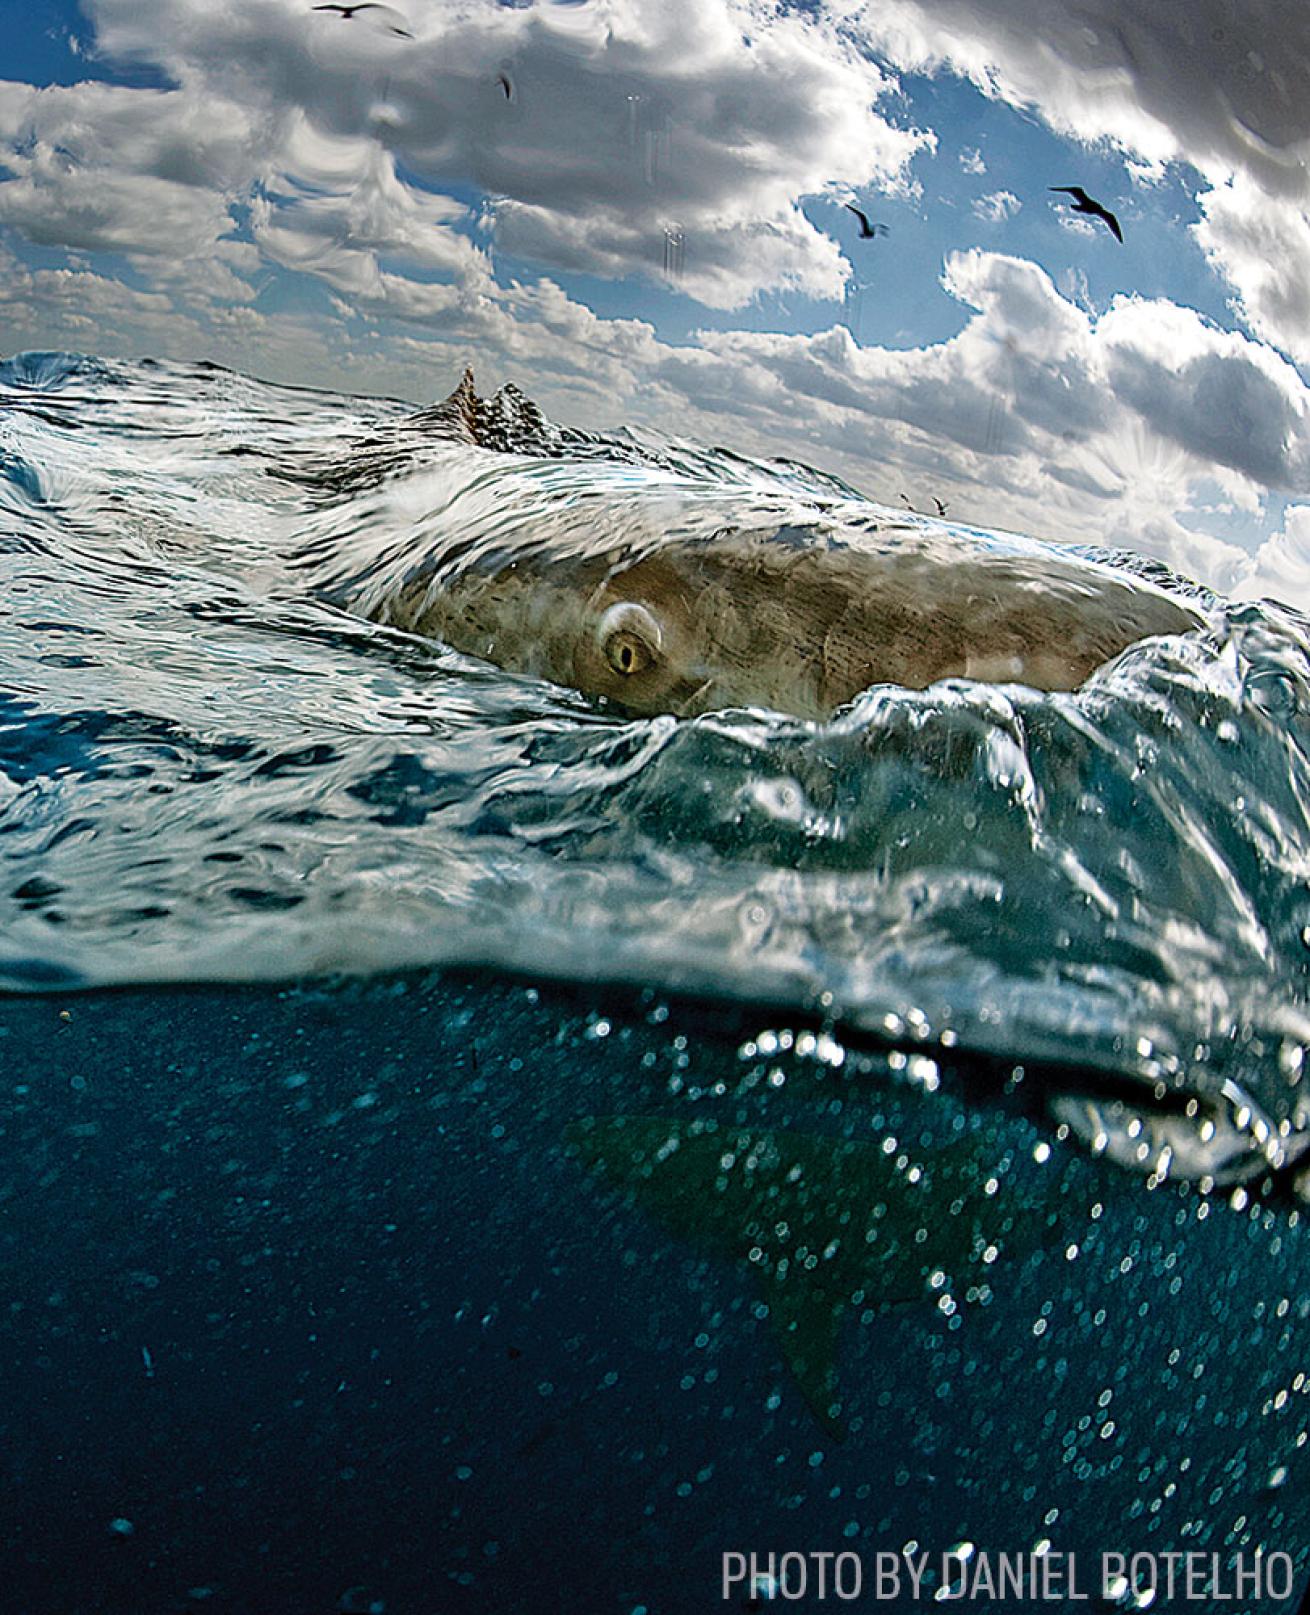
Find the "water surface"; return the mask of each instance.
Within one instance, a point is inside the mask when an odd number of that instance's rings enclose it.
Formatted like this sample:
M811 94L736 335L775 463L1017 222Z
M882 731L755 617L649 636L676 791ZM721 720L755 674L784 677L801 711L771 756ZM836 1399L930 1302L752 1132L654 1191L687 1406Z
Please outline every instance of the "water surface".
M921 692L879 685L822 727L761 710L638 720L361 618L390 587L451 553L500 556L563 531L598 547L651 531L706 532L726 523L907 522L815 470L617 430L608 437L554 427L528 407L505 409L501 451L450 444L432 418L396 403L274 387L216 368L28 353L0 366L0 531L6 610L0 625L3 870L0 981L12 988L279 978L447 963L478 964L778 1004L879 1035L1100 1073L1105 1077L1053 1102L1059 1120L1129 1164L1224 1180L1294 1163L1310 1135L1301 1079L1310 961L1310 629L1277 603L1229 605L1147 563L1107 556L1187 592L1207 611L1208 629L1133 646L1072 695L952 680Z
M0 1415L8 1601L20 1615L282 1615L522 1610L680 1615L716 1604L725 1551L1032 1551L1283 1552L1306 1574L1310 1306L1299 1283L1309 920L1306 622L1275 603L1234 607L1130 558L1102 558L1190 592L1207 629L1134 647L1071 696L955 681L921 692L875 687L823 727L760 711L641 721L366 620L360 611L455 547L489 557L563 530L590 544L740 521L906 523L817 471L644 436L569 433L509 400L500 451L456 446L405 405L275 388L219 369L27 354L0 367L0 857L1 1236L10 1281L0 1348L14 1390ZM1087 1607L1148 1608L1129 1592Z

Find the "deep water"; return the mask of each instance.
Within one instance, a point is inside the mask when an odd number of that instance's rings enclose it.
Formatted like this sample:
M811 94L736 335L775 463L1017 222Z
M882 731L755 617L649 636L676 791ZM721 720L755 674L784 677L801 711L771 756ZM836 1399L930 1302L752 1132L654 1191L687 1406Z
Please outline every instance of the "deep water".
M0 1033L6 1397L0 1423L10 1610L55 1611L686 1611L717 1607L723 1551L1032 1551L1127 1551L1287 1552L1310 1574L1310 1308L1302 1281L1310 942L1310 628L1293 610L1206 597L1207 629L1134 647L1071 696L953 681L922 693L875 687L825 727L762 712L637 720L368 621L348 609L341 581L422 567L443 542L502 547L550 523L788 521L877 509L820 473L620 431L611 440L548 425L496 452L443 444L404 405L273 387L215 368L26 354L0 366Z

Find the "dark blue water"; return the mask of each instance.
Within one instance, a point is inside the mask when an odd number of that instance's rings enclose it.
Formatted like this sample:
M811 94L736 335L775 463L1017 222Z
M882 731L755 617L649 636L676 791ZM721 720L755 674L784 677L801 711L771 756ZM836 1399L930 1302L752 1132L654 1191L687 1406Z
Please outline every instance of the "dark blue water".
M1304 1223L1275 1192L1238 1208L1177 1184L1154 1189L1049 1138L1001 1081L944 1060L935 1092L893 1054L799 1043L760 1057L786 1023L757 1014L470 980L412 978L288 989L197 989L12 1000L3 1017L7 1073L3 1232L8 1299L2 1323L7 1607L14 1610L431 1611L692 1611L720 1606L720 1555L730 1551L942 1551L965 1539L994 1554L1029 1552L1042 1540L1094 1567L1103 1551L1289 1552L1306 1575L1309 1314ZM899 1306L871 1265L866 1306L842 1317L834 1357L842 1429L815 1416L762 1308L771 1297L748 1257L753 1203L735 1206L715 1167L629 1197L577 1148L580 1119L631 1114L763 1137L894 1140L918 1161L1000 1171L996 1260L963 1256L944 1290ZM842 1215L894 1196L857 1166L827 1180L810 1157L808 1183L834 1236ZM920 1201L930 1227L950 1223L955 1184ZM725 1225L744 1230L739 1260L722 1248ZM802 1228L807 1209L792 1186L784 1210ZM1263 1598L1222 1608L1280 1609L1287 1601ZM704 1240L677 1223L704 1217Z
M785 518L859 499L814 472L629 436L428 454L400 405L277 389L219 370L26 355L0 368L0 756L3 1200L8 1299L0 1315L7 1608L26 1611L690 1611L719 1606L722 1553L946 1551L1077 1553L1090 1587L1100 1552L1285 1553L1309 1573L1310 1305L1303 1296L1307 886L1306 624L1289 609L1208 601L1205 632L1134 648L1072 697L968 684L870 692L826 728L762 712L636 722L364 620L314 595L298 555L436 543L442 532L677 502L690 522L736 504ZM297 474L373 439L391 460L325 499ZM1288 1607L1274 1592L1226 1609Z

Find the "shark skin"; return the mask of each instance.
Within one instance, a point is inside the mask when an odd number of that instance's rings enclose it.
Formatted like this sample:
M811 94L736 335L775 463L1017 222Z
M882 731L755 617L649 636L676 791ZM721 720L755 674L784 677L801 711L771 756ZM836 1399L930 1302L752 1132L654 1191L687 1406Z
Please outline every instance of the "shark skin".
M1061 1238L1080 1208L1053 1159L1047 1184L1036 1189L1012 1182L1013 1150L970 1137L930 1151L891 1138L858 1139L669 1117L632 1115L581 1119L567 1129L567 1146L587 1169L623 1193L675 1238L720 1261L746 1264L754 1274L786 1365L818 1423L837 1440L845 1436L837 1371L839 1335L846 1311L890 1311L991 1282L997 1258L1023 1255Z
M281 472L330 499L363 493L416 466L443 464L462 489L508 487L503 508L461 527L447 508L410 554L383 521L377 529L387 557L341 575L331 554L321 584L326 598L360 615L438 641L514 673L552 681L640 717L759 707L822 723L875 683L921 689L952 677L1072 691L1129 646L1151 636L1192 633L1205 621L1192 605L1153 582L1054 545L888 512L856 497L781 501L741 491L728 500L651 461L641 497L618 483L605 498L544 492L552 459L602 459L602 446L572 429L556 427L513 385L480 399L468 371L450 397L354 444L331 461ZM513 516L529 484L540 509L526 525Z

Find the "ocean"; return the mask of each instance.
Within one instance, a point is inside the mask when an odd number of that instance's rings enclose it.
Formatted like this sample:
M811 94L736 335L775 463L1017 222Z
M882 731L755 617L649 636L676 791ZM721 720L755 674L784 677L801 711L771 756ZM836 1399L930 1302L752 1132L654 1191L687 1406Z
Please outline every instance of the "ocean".
M1089 1579L1101 1553L1260 1555L1310 1575L1310 1304L1301 1287L1310 1138L1303 1056L1310 1036L1310 622L1277 602L1230 604L1132 557L1093 556L1187 593L1208 626L1133 646L1072 694L952 680L921 692L876 685L824 725L757 710L641 719L368 619L359 606L449 549L498 554L561 522L599 544L647 520L678 530L880 511L851 487L810 468L621 428L590 434L544 422L498 451L442 443L408 404L274 386L217 367L38 353L0 363L0 854L6 1308L0 1309L8 1610L54 1612L689 1611L790 1599L785 1583L725 1584L724 1554L853 1553L867 1570L858 1608L918 1602L874 1596L877 1554L930 1555L923 1601L950 1590L942 1554L1077 1554ZM1159 1594L1109 1581L1098 1607L1159 1607ZM1230 1608L1292 1608L1272 1576Z

